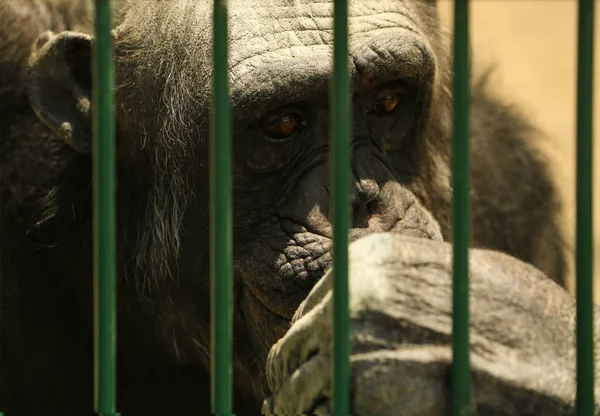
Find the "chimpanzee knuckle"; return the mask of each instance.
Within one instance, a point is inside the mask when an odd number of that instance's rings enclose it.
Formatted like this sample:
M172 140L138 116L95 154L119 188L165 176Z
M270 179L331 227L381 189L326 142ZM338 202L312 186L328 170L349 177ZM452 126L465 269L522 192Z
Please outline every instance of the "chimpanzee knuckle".
M274 395L263 400L262 406L261 409L261 414L270 416L272 415L276 415L274 407Z
M331 357L329 353L323 353L312 358L295 371L281 386L270 400L270 405L273 413L282 415L314 414L315 407L322 407L324 402L329 404L331 396Z
M277 342L271 349L267 357L266 370L268 384L272 391L277 391L282 382L290 377L299 368L313 357L329 351L331 344L331 324L329 319L331 307L330 295L315 308L295 322L284 337Z
M37 51L46 45L52 38L56 36L54 32L50 31L45 31L39 35L34 44L32 49L32 53Z

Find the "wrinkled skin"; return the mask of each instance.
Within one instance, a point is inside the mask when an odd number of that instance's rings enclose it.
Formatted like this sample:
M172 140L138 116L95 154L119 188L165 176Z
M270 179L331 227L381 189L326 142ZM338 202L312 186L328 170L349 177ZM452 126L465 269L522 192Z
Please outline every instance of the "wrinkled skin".
M211 93L211 3L207 0L125 0L114 2L117 140L118 410L127 416L151 413L188 414L209 412L209 190L208 147ZM0 407L10 415L55 414L80 416L92 413L93 315L91 80L92 0L0 0L0 190L2 199ZM234 365L236 415L256 414L269 391L263 366L271 346L286 333L296 308L330 266L331 228L329 217L329 88L332 52L332 1L233 0L229 2L231 104L233 117ZM432 3L419 0L354 0L350 9L350 67L353 92L352 241L379 231L435 240L450 240L450 176L451 114L449 46ZM557 222L560 207L544 161L533 149L537 133L512 106L495 98L482 80L473 89L473 245L502 251L534 265L562 284L564 280L564 249Z
M354 416L404 416L443 416L451 414L452 264L452 250L449 244L389 234L374 234L352 244L350 248L350 301L352 364L351 402ZM575 415L575 305L573 297L533 267L505 254L483 250L470 250L470 262L472 403L471 414L490 416L558 416ZM264 402L264 414L331 414L332 283L333 273L328 273L316 285L296 313L290 331L272 348L267 361L267 377L274 395ZM595 343L599 341L600 310L596 308L594 314ZM596 377L596 413L600 415L600 377Z

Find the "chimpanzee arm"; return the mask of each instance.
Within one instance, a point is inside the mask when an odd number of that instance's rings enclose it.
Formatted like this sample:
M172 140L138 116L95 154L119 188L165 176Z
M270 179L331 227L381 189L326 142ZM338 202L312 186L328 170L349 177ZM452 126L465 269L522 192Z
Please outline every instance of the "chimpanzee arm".
M387 234L377 234L352 243L350 253L350 299L352 354L352 415L448 415L451 406L452 252L450 244ZM473 415L575 415L575 302L570 294L533 267L502 253L473 249L470 253L471 347ZM263 413L290 414L309 413L328 414L331 402L332 276L330 271L317 285L297 311L291 329L271 350L267 363L267 376L273 395L264 402ZM600 389L596 388L596 397L600 400ZM595 310L595 323L600 314Z

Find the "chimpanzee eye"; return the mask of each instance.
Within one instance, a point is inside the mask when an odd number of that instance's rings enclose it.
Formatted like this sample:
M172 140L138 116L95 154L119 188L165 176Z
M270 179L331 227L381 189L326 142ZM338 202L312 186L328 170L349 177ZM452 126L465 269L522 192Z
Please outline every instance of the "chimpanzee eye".
M364 106L364 113L368 115L384 115L389 114L393 112L397 106L399 99L398 93L386 91L379 95L373 100Z
M298 115L290 113L268 119L266 122L262 123L261 128L266 136L274 140L282 140L290 136L298 130L301 125L301 121Z

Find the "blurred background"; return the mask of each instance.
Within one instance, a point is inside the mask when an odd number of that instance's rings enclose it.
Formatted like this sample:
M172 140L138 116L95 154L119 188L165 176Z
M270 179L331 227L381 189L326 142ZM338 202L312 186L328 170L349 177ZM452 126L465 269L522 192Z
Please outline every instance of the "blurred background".
M564 219L562 223L567 236L571 254L570 275L570 285L573 290L573 263L575 227L575 206L576 92L577 26L577 0L472 0L471 5L471 37L473 49L474 71L496 63L497 69L493 80L504 96L512 99L519 104L525 112L548 136L549 140L541 145L543 151L550 159L555 177L560 187L564 206ZM594 203L595 253L595 299L600 303L600 1L596 1L594 131L595 147L594 151L595 187ZM442 20L452 27L453 13L453 2L449 0L438 0Z

